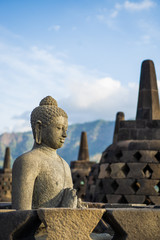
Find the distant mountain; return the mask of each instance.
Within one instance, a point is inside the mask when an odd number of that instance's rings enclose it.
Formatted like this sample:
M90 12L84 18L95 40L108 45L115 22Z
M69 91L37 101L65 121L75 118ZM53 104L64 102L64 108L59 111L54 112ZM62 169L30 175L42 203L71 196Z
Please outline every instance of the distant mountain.
M98 121L84 123L82 124L78 124L70 125L68 129L68 136L63 147L57 151L69 164L72 160L77 160L79 148L81 132L83 131L87 131L88 144L89 148L90 160L99 161L101 154L106 148L106 147L112 143L114 127L114 122L112 121L96 120ZM22 133L5 133L0 136L0 161L4 160L4 155L6 146L10 146L11 152L12 162L21 154L28 151L32 148L33 144L33 138L31 132L26 132Z

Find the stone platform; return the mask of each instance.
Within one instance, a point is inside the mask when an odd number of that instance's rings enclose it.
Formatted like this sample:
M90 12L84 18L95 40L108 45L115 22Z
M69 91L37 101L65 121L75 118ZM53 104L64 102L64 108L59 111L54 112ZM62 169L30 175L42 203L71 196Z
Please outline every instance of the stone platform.
M7 240L72 240L70 239L77 240L132 240L158 240L160 235L160 206L152 206L124 204L108 204L88 203L88 208L80 209L58 208L46 208L34 210L24 210L0 209L0 239ZM107 232L110 228L111 232ZM98 208L91 208L96 207Z

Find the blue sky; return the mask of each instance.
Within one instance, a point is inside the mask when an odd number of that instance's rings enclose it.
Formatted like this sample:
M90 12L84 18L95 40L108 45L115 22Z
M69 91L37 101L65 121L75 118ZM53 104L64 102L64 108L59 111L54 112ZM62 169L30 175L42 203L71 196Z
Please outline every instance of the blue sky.
M99 119L114 120L117 111L124 111L126 119L135 119L141 62L145 59L152 59L155 64L158 82L160 78L160 2L155 0L141 0L137 1L127 0L83 0L79 1L67 0L29 0L25 1L17 0L0 1L0 100L1 118L0 133L7 131L24 131L30 129L29 114L33 108L37 106L42 98L48 95L53 96L58 102L59 106L63 108L68 113L69 119L69 123L74 123L92 121Z

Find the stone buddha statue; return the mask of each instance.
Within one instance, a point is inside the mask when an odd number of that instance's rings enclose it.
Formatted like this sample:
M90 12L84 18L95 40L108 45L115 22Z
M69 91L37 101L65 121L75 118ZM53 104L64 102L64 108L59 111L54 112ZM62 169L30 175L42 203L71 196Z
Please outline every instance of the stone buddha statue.
M22 155L15 160L12 173L13 174L12 191L12 209L35 209L45 207L69 207L73 208L77 206L77 200L76 191L73 187L70 168L68 164L57 154L56 150L62 147L67 136L66 132L68 127L68 118L66 113L62 109L58 107L56 100L49 96L48 96L41 100L40 105L33 110L31 114L31 123L34 139L34 145L32 150Z

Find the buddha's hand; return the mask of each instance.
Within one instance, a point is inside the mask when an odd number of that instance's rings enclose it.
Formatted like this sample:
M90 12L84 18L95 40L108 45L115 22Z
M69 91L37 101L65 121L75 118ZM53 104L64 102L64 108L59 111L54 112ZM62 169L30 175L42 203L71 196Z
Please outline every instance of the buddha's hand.
M77 198L76 191L75 189L67 188L65 190L64 188L62 200L60 206L61 207L76 208L77 206Z

